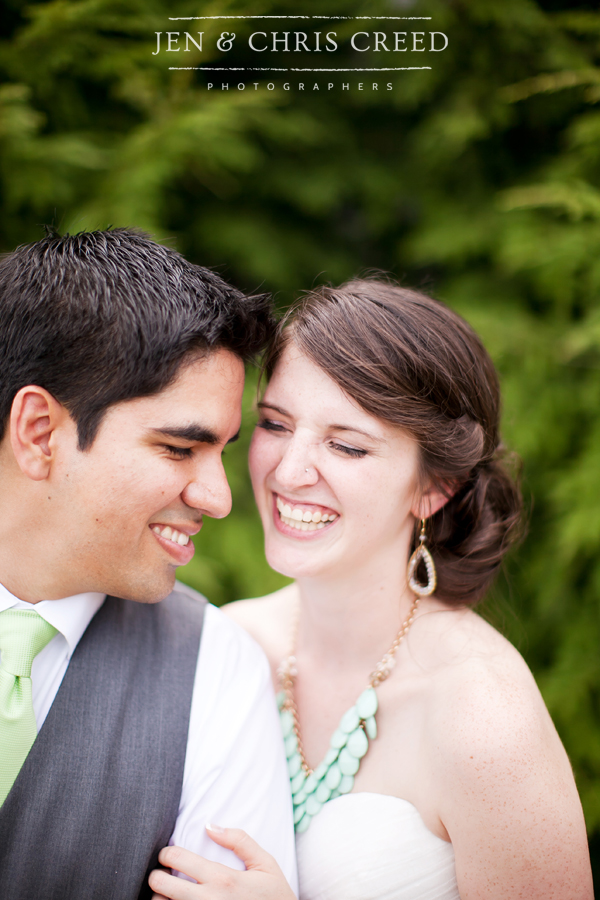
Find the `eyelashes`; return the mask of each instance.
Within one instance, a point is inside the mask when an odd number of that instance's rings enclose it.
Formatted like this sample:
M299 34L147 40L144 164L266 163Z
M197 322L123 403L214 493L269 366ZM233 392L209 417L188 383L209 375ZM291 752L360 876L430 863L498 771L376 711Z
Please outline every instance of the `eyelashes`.
M169 445L163 445L163 448L172 456L176 459L180 460L187 459L191 458L193 454L193 448L185 448L177 447ZM225 457L227 455L224 449L221 453L221 457Z
M329 441L328 446L335 451L342 453L347 456L353 458L362 458L366 456L368 451L333 441ZM288 429L283 425L270 419L263 419L258 422L257 427L272 433L284 433Z
M337 443L331 441L330 445L332 448L354 458L361 458L367 455L367 451L360 449Z
M267 431L276 432L282 432L286 430L285 427L273 421L266 419L262 419L264 420L259 421L257 427L258 427Z
M192 453L192 448L185 448L177 447L169 445L163 445L166 450L175 457L179 459L183 459L191 457Z

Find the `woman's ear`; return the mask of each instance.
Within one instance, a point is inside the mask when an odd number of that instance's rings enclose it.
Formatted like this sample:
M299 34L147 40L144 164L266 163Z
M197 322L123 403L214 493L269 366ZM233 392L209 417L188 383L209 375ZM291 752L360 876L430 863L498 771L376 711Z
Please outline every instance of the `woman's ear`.
M44 480L49 475L54 454L54 436L56 430L68 416L66 409L46 390L38 386L30 385L20 389L13 400L10 417L9 433L11 445L15 459L22 472L34 481Z
M459 487L458 483L451 482L443 483L443 487L432 485L424 491L420 495L411 508L412 513L417 520L428 519L445 506L448 501L454 496Z

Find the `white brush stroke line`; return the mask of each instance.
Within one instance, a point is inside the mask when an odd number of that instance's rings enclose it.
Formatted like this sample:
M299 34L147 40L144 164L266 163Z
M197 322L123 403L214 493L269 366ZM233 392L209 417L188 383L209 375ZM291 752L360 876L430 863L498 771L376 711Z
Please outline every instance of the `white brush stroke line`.
M323 73L342 72L346 73L359 72L381 72L412 71L431 70L432 67L426 66L422 67L377 68L292 68L224 67L169 67L169 71L194 71L223 72L227 71L236 72L266 72L270 71L275 72L319 72Z
M254 19L302 19L306 20L311 19L340 20L391 20L395 21L410 20L431 20L433 17L417 16L408 16L404 17L396 16L358 16L354 17L346 16L332 16L316 15L312 16L302 15L248 15L230 16L222 15L224 16L169 17L169 21L223 20Z
M292 70L285 68L266 68L224 67L169 67L169 71L196 71L219 72L243 72L247 71L258 72L287 72Z

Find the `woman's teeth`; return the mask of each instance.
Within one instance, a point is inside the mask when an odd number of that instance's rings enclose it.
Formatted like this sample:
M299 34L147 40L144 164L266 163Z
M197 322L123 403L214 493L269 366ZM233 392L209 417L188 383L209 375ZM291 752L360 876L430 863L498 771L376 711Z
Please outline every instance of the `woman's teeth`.
M187 545L190 539L188 535L180 532L168 526L152 525L151 530L155 533L173 542L183 546Z
M276 504L281 520L287 525L298 530L305 531L313 531L323 528L327 522L332 521L338 517L335 513L322 513L319 511L313 511L299 507L293 507L285 503L277 496Z

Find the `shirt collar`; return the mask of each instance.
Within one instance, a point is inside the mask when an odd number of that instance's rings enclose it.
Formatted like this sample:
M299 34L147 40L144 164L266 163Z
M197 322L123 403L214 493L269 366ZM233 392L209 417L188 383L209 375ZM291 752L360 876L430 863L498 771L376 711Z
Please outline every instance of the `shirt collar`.
M38 613L64 636L69 647L69 653L72 654L91 620L106 598L105 593L89 592L56 600L47 600L32 604L21 600L9 592L4 586L0 583L0 612L12 608L34 610Z

